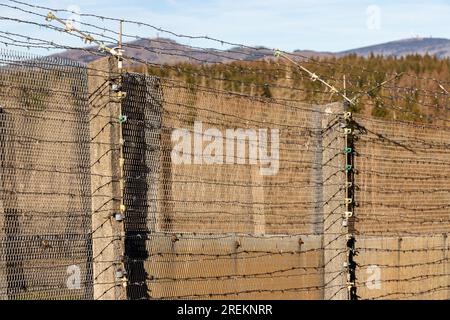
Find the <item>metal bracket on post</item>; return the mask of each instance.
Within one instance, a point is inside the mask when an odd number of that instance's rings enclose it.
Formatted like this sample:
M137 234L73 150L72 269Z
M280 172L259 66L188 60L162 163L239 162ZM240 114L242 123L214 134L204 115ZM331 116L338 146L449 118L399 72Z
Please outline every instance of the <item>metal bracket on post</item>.
M124 202L125 194L125 184L124 167L125 163L124 152L123 124L127 121L127 116L123 114L122 103L126 96L126 92L122 91L123 85L123 51L122 46L123 20L120 21L119 36L118 47L113 49L116 54L114 55L117 60L117 67L119 76L118 79L118 86L117 97L119 101L119 113L118 117L119 129L119 148L120 152L119 159L119 168L120 174L119 181L120 195L121 193L119 211L120 209L120 215L123 220L126 216L126 207ZM125 265L123 261L121 261L121 266L118 270L124 270L124 276L120 279L124 288L126 288L128 284L128 279L126 276L126 269ZM120 223L121 219L116 221ZM125 251L121 254L125 255ZM122 228L123 231L123 225Z
M116 286L126 288L128 280L126 276L126 271L125 264L122 258L125 254L125 250L123 244L125 235L124 230L123 221L126 217L125 213L126 209L124 202L125 189L124 166L125 161L124 156L123 124L127 121L127 116L123 114L122 107L122 100L126 97L126 93L122 91L123 85L123 61L124 59L122 45L122 38L123 20L120 21L120 26L118 43L118 47L110 48L104 43L96 39L89 34L74 27L72 23L68 20L66 21L58 17L50 11L45 18L47 22L55 21L63 25L66 32L76 34L82 38L86 43L94 43L98 46L98 50L109 54L117 60L117 74L109 78L110 92L110 96L114 98L109 101L118 105L118 111L113 110L119 114L113 115L117 118L119 146L120 152L118 159L119 185L120 195L112 197L119 200L119 206L110 217L114 232L113 240L118 242L117 250L123 252L115 252L114 264L115 268L115 278Z
M347 284L348 300L357 300L356 287L356 265L354 258L356 252L355 247L355 237L353 231L354 227L352 224L355 215L354 211L355 207L355 189L354 176L355 172L354 149L354 132L352 124L352 112L345 112L344 117L345 124L344 128L345 144L344 154L345 158L345 174L346 178L345 193L345 198L344 202L345 206L345 212L343 215L342 227L346 228L347 238L347 262L345 263L347 272Z

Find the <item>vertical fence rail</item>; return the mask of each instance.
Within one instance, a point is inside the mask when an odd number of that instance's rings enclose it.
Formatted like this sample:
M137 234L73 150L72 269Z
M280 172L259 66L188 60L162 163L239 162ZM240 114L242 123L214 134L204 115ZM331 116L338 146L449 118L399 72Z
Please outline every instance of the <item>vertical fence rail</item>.
M94 299L126 299L125 280L127 276L124 266L125 257L124 252L124 241L123 220L124 208L122 204L123 195L121 189L121 148L122 144L120 131L122 123L120 85L115 58L105 58L91 64L89 68L90 118L91 155L92 203L92 218L94 285Z

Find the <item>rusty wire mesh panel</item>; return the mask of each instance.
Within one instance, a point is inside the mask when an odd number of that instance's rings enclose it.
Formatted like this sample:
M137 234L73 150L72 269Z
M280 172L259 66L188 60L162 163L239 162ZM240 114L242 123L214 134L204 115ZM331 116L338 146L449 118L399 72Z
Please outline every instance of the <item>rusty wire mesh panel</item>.
M357 154L356 167L358 171L356 177L358 206L356 229L358 233L358 294L365 299L448 299L450 295L450 285L447 235L450 230L450 226L448 222L450 210L450 133L449 127L394 121L384 121L360 117L356 118L358 140L355 147Z
M321 57L232 43L211 37L184 35L140 21L121 21L124 29L138 34L127 34L120 50L107 48L118 32L104 25L119 19L92 14L83 14L82 33L68 19L61 29L63 11L12 0L13 4L1 4L17 18L1 17L8 23L1 32L0 44L38 50L67 48L64 38L41 39L41 30L74 35L99 45L99 49L80 45L60 54L93 61L88 67L55 58L37 58L0 51L0 299L81 299L230 299L357 299L450 299L449 229L450 197L449 61L417 56L394 59L347 57ZM279 160L261 161L271 155L274 144ZM147 39L150 29L159 33L157 38ZM207 43L223 50L198 47ZM124 69L152 74L121 73ZM270 135L279 129L279 143ZM31 27L22 33L19 25Z
M128 279L128 297L132 299L171 299L194 298L200 299L249 298L321 299L324 293L324 264L322 237L324 222L331 212L324 212L325 203L334 203L333 209L339 209L342 200L333 193L326 200L323 193L324 177L329 178L326 184L338 188L340 181L333 178L341 169L333 165L333 159L343 150L330 148L331 140L322 146L323 126L336 126L336 121L322 122L326 108L243 96L172 80L136 74L125 74L122 89L127 95L123 102L123 111L127 118L123 131L126 181L125 198L127 209L125 224ZM279 164L257 163L260 158L259 149L253 152L251 143L264 142L259 136L259 129L268 130L269 156L271 151L271 130L279 130ZM224 150L212 152L214 159L202 158L210 144L217 140ZM175 148L181 137L175 133L181 131L190 142L182 154ZM322 151L329 148L328 171L323 173ZM239 130L250 135L237 137L227 136L227 130ZM337 270L329 271L334 279L344 273L341 262ZM331 243L344 234L331 232L326 239ZM227 145L230 141L234 146L234 154L227 159ZM333 293L346 288L340 283L331 283ZM273 165L276 170L265 175L261 169ZM245 145L245 153L237 155L238 144ZM334 256L343 249L329 247ZM176 157L184 157L182 163L177 163ZM250 139L256 131L257 141Z
M53 58L39 58L1 50L0 55L0 195L0 299L84 299L92 297L90 215L91 211L90 186L89 148L90 143L88 125L86 78L86 71L80 64Z
M349 235L357 239L357 293L362 299L449 298L448 224L450 167L449 159L450 133L448 126L376 120L358 115L352 118L355 166L348 170L348 147L345 136L347 121L342 104L316 105L274 98L265 98L236 93L185 81L131 73L123 74L120 89L115 86L120 77L113 67L115 59L108 59L88 69L75 63L51 58L34 58L1 52L0 95L1 202L0 209L0 299L77 299L96 298L127 299L279 299L346 299L347 290ZM343 221L348 173L352 169L355 174L356 217L348 226ZM120 190L120 147L123 143L125 193ZM125 219L115 219L123 196ZM119 89L127 94L122 100L117 98Z
M445 223L450 209L450 129L445 127L436 127L411 123L391 122L362 119L358 122L361 127L361 133L358 143L358 180L362 187L359 193L359 201L361 208L358 215L360 218L359 231L366 234L386 234L400 232L404 234L411 233L444 233L450 231L450 225Z
M125 245L129 283L127 287L128 299L141 299L149 297L146 282L148 278L144 264L149 257L147 243L149 234L155 232L155 219L158 208L158 188L160 179L164 179L160 163L162 155L161 144L162 93L159 79L136 74L125 75L123 83L123 90L128 94L123 103L123 112L128 117L123 126L124 151L125 163L124 167L126 180L125 186L124 203L127 208L127 213L124 228L126 234Z
M166 80L162 84L163 99L163 111L161 127L161 159L163 188L158 198L164 199L155 219L155 228L162 231L199 232L207 233L211 232L272 233L310 233L313 229L315 202L311 191L318 188L314 183L317 168L322 164L313 160L317 149L316 140L322 129L313 120L314 113L311 106L303 105L299 106L248 98ZM273 174L261 174L261 169L269 165L259 163L259 154L253 153L247 136L229 138L226 130L253 130L257 137L258 129L267 129L270 142L270 132L277 128L280 132L279 153L279 164L273 163ZM171 141L172 131L185 129L192 147L184 163L176 164L171 162L171 153L177 141ZM218 164L207 164L197 152L205 152L215 133L223 135L223 154L209 161L217 161ZM231 164L227 163L229 155L228 143L234 144L235 155L231 155ZM245 145L245 154L237 155L237 144ZM202 139L201 147L196 149L196 139ZM202 222L199 226L198 219Z

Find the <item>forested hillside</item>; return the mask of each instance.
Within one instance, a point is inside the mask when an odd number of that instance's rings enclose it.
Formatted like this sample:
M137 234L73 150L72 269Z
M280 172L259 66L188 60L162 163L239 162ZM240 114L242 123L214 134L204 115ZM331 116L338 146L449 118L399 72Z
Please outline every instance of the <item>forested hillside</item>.
M430 56L413 55L399 58L372 56L366 58L355 55L349 55L344 57L329 57L315 60L308 58L302 59L301 64L338 89L342 93L355 101L351 108L355 112L380 118L445 124L448 118L450 106L450 60ZM192 85L214 87L218 89L269 99L288 99L320 104L343 100L339 94L333 93L318 81L313 81L308 74L282 58L278 60L270 59L263 61L204 64L183 63L163 66L151 65L130 66L130 70L170 78L182 80ZM192 86L193 91L197 86Z

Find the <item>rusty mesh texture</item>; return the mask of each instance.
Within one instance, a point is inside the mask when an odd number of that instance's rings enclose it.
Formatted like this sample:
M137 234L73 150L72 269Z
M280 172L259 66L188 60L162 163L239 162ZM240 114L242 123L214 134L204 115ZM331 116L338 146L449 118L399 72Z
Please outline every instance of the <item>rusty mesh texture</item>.
M125 74L122 88L127 94L122 106L127 119L123 126L126 186L124 198L127 209L125 223L128 276L128 296L133 299L228 298L323 298L323 269L321 235L323 231L324 205L322 190L322 109L310 105L247 97L171 80L137 74ZM251 160L258 161L258 154L252 159L247 138L234 142L247 144L245 155L238 159L237 153L232 160L235 164L211 164L195 162L194 139L199 136L194 127L201 122L203 138L213 135L208 129L215 129L223 134L224 163L225 161L226 129L269 129L269 153L271 129L279 129L279 171L273 175L260 175L260 164L250 164ZM192 161L187 164L173 164L171 152L178 141L172 139L172 132L183 128L191 138L191 146L187 155ZM201 144L203 151L214 138ZM331 167L330 176L342 170ZM342 199L326 199L335 203ZM343 150L331 150L336 155ZM342 268L334 274L339 276Z
M89 152L90 146L86 80L86 69L77 63L54 58L39 58L0 50L0 299L86 299L92 297L90 216L91 212Z
M148 213L139 215L129 223L136 223L136 227L142 226L143 219L147 220L146 229L166 232L237 233L259 233L276 234L311 233L315 222L314 211L322 205L316 201L313 191L319 189L316 179L322 163L315 158L320 149L317 145L321 130L319 122L314 120L315 113L311 106L272 102L254 99L202 89L197 87L139 75L127 75L124 86L127 96L124 102L124 109L128 119L124 127L124 136L129 163L127 167L128 186L140 191L131 200L137 201L146 199L147 203L140 204L139 208L149 208ZM251 160L260 161L249 154L248 139L234 142L246 144L245 155L239 158L236 153L232 159L233 164L215 164L195 163L194 139L199 135L193 131L195 122L202 123L203 139L211 138L211 133L207 133L208 129L215 128L223 134L224 155L227 141L226 129L255 129L268 128L270 144L270 129L280 129L279 170L273 175L261 175L259 163L249 164ZM185 129L191 137L191 150L188 155L190 164L176 164L171 162L171 153L176 142L171 140L171 133L177 129ZM206 149L210 141L203 141L202 150ZM145 190L140 186L138 180L145 181Z
M363 299L449 299L450 295L448 248L450 188L450 129L434 125L377 120L355 115L351 122L354 129L353 168L346 167L349 152L345 141L343 104L317 105L231 93L212 87L140 74L124 73L117 88L118 74L112 70L113 60L106 60L94 70L72 62L53 58L37 58L0 51L0 299L85 299L105 297L119 299L347 299L349 233L356 238L356 293ZM261 172L270 165L261 162L261 130L267 130L267 153L272 156L272 130L279 130L278 167L272 175ZM347 171L354 171L355 215L347 227L344 222ZM214 152L213 164L201 157L221 135L222 154ZM182 140L173 133L183 133L189 142L183 153L175 152ZM124 160L123 193L121 189L120 158L122 143ZM244 136L228 138L227 131L241 129ZM126 93L125 99L116 98L120 89ZM172 159L183 156L184 163L177 163ZM116 218L125 207L125 217ZM237 154L240 145L245 153Z
M355 145L357 154L355 164L357 170L356 179L356 198L358 205L356 209L357 222L355 226L357 234L357 262L358 294L364 299L448 299L450 295L448 244L447 236L450 229L449 219L450 207L450 129L446 127L406 122L376 120L363 117L356 117L358 139ZM374 277L380 276L380 282L373 282Z

